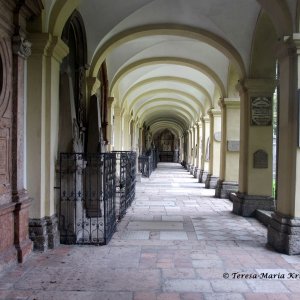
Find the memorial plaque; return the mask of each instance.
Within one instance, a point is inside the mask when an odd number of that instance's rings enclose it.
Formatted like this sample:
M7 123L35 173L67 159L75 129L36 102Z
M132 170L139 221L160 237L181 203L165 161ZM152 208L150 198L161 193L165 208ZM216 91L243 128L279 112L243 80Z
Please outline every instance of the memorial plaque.
M227 141L227 150L230 152L238 152L240 149L240 141Z
M266 151L262 150L257 150L253 155L253 168L261 169L264 168L268 168L268 155Z
M220 142L221 142L221 132L216 132L215 131L214 136L215 141Z
M272 97L252 97L251 100L251 125L256 126L271 126L272 124Z

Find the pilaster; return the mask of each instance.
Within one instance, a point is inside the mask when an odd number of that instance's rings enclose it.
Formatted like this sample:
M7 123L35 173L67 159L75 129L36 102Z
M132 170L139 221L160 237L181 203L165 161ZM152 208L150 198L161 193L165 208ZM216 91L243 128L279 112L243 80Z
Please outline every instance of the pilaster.
M28 133L27 146L27 154L28 170L27 174L28 182L27 181L29 194L35 199L30 213L31 220L40 220L54 215L56 210L55 205L55 196L56 176L55 167L57 158L59 121L59 91L60 65L63 59L68 53L68 48L64 42L59 38L47 33L37 33L29 35L29 38L32 43L32 54L28 60L28 86L36 88L28 88L27 133ZM55 242L47 241L47 244L51 243L55 245ZM58 240L58 235L54 239ZM46 234L44 238L48 238ZM38 246L34 245L34 249Z

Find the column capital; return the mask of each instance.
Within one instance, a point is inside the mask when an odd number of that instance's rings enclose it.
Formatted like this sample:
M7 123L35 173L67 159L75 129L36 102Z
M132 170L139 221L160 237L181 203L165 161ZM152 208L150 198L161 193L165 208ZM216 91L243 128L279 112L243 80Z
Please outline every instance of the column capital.
M32 43L32 55L42 55L55 58L59 63L61 63L64 57L68 55L69 51L69 47L64 43L60 37L54 36L48 33L34 33L29 35L29 39Z
M210 122L210 116L208 115L203 117L203 121L206 123Z
M264 79L248 78L243 81L239 81L236 87L238 91L242 94L247 93L254 96L272 96L276 87L278 83L278 81L274 79Z
M300 34L298 33L294 33L293 35L289 36L285 36L282 41L278 42L275 49L276 53L276 57L279 59L282 59L286 57L295 55L297 53L299 56L300 52Z
M212 108L211 113L213 117L220 116L221 116L221 110L213 109Z
M98 90L100 89L101 85L101 83L99 79L95 77L88 77L86 80L87 85L90 96L96 95Z
M110 106L111 107L115 99L114 97L108 97L107 103L109 107Z

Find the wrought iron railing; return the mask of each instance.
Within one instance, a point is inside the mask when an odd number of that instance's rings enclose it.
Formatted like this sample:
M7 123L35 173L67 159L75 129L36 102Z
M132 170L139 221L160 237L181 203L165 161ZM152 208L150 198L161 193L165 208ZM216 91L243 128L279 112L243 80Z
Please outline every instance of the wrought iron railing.
M62 153L60 156L60 188L59 211L59 219L60 241L64 244L95 244L99 245L108 243L116 229L116 210L115 206L116 176L116 155L111 153L100 154L100 153L87 154L83 153Z
M150 150L152 151L148 151L147 155L143 155L139 156L138 160L139 170L141 173L143 177L145 177L149 178L154 170L157 168L158 159L158 155L156 150Z
M136 170L136 152L125 151L113 152L116 156L117 171L116 192L116 206L117 216L119 220L125 215L128 208L132 203L135 197Z

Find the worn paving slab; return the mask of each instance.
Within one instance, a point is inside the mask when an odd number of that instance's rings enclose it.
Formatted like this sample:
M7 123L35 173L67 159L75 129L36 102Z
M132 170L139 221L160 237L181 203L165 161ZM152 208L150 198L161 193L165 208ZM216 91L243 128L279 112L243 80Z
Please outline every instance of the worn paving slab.
M13 267L0 275L0 299L55 299L145 300L190 300L213 299L219 300L262 299L300 299L300 278L287 278L290 273L296 275L300 273L300 257L284 255L277 253L266 245L266 228L254 219L245 218L232 214L232 203L227 200L213 198L214 191L207 189L178 164L159 164L157 171L153 172L150 179L143 178L141 183L136 184L136 199L121 222L109 245L100 247L64 245L45 253L33 253L24 264Z

